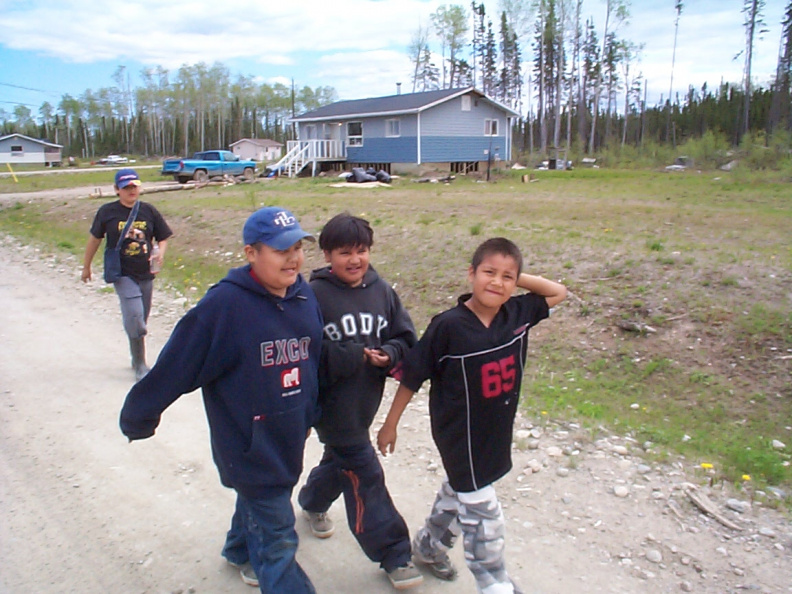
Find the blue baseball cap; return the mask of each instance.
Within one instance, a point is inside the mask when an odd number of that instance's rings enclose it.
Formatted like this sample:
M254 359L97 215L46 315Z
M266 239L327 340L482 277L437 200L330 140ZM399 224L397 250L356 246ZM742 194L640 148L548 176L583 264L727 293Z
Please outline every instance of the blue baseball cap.
M141 182L137 173L132 169L119 169L115 176L115 185L119 190L131 185L141 186Z
M252 245L256 243L263 243L276 250L283 250L287 249L302 239L315 240L313 236L302 229L299 224L296 217L289 211L280 207L264 207L253 213L247 220L243 228L243 240L245 245Z

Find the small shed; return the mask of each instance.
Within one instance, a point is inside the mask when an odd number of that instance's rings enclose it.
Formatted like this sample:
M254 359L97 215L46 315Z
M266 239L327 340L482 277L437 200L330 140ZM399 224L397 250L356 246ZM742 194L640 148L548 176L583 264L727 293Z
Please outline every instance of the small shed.
M282 154L283 144L270 139L255 139L243 138L231 144L230 147L233 153L242 159L263 162L269 162L274 161L280 158Z
M62 145L51 143L47 141L33 138L17 133L0 137L0 163L21 164L43 164L49 166L59 166L62 162Z

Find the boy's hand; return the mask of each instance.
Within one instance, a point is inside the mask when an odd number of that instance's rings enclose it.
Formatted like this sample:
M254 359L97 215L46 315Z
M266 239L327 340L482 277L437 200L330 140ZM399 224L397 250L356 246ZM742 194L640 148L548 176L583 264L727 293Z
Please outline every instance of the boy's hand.
M394 452L397 435L396 428L385 424L380 429L377 435L377 445L379 450L382 454L384 456Z
M369 363L377 367L388 367L391 361L390 356L383 351L379 349L372 349L364 348L364 353Z

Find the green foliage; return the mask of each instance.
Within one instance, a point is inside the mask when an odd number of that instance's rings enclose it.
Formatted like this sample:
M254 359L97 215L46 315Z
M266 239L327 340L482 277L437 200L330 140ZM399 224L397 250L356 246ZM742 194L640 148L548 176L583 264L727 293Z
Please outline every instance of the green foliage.
M731 147L724 135L708 130L701 137L688 139L679 149L679 153L688 156L693 162L695 167L705 169L714 169L728 162Z

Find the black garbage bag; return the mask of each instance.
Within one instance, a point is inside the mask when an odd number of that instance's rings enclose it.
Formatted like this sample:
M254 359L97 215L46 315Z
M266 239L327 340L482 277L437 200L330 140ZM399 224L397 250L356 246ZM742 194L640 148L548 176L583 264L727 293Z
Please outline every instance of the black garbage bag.
M373 181L377 181L377 178L373 175L368 174L363 168L358 167L354 167L352 170L352 175L348 179L348 180L356 183L360 183Z
M375 177L377 181L388 184L391 183L391 177L386 171L382 170L381 170L376 173Z

